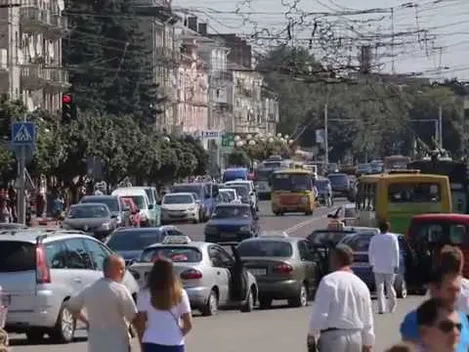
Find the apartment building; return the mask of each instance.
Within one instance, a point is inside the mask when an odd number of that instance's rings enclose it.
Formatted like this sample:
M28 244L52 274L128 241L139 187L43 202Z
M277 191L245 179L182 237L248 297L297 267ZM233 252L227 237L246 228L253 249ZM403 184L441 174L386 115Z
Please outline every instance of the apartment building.
M155 83L159 84L160 88L160 94L166 98L166 101L163 112L155 117L155 124L157 129L161 131L165 131L169 133L177 131L173 130L176 123L175 116L177 113L177 77L180 60L180 54L178 44L176 40L176 25L181 19L171 10L171 1L165 0L133 0L133 5L137 15L141 16L140 29L144 36L148 50L152 56L152 66Z
M62 93L69 88L67 71L62 65L62 38L68 33L67 19L61 14L64 8L64 0L0 0L0 94L7 94L13 99L21 99L30 111L39 108L53 112L60 110Z

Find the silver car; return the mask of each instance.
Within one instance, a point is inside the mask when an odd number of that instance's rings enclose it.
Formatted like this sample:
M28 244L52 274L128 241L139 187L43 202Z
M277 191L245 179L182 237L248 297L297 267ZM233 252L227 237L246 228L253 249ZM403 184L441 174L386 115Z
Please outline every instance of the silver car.
M147 276L152 267L153 258L157 255L171 259L189 297L192 308L199 310L205 316L215 315L219 306L229 306L238 305L241 311L246 312L252 311L257 300L258 290L256 279L251 273L244 271L246 279L246 295L239 300L233 299L234 289L234 273L233 268L240 263L221 246L213 243L191 241L187 236L167 236L162 243L151 245L144 250L139 260L133 264L129 268L141 287L145 286Z
M100 239L106 238L110 233L116 229L118 225L117 220L117 215L111 213L107 205L102 203L79 203L81 204L72 205L65 218L62 223L62 227L65 229L82 230L86 233L92 235L97 238Z
M66 302L69 298L97 280L103 277L103 260L113 252L107 246L95 239L77 231L33 229L11 231L0 236L0 285L7 301L8 309L6 328L8 332L26 333L28 340L33 343L39 343L46 333L53 342L66 343L72 341L77 323L65 307ZM138 291L138 285L133 276L126 272L123 283L135 298Z

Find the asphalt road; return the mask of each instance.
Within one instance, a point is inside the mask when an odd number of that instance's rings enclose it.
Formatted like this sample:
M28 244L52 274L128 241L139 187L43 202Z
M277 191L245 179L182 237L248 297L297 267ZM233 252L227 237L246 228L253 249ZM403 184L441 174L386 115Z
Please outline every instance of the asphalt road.
M212 351L235 352L243 351L248 352L266 351L271 352L298 351L305 351L305 340L311 307L301 308L291 308L284 306L285 302L279 301L274 303L274 308L267 310L256 310L250 313L241 313L236 310L230 310L220 311L216 317L200 317L196 312L194 329L187 338L187 349L192 352L207 352ZM327 224L327 214L333 210L323 208L316 211L313 216L295 215L288 215L277 217L271 214L269 202L263 202L260 207L261 223L262 229L266 231L286 231L292 236L306 236L314 229L324 228ZM403 300L399 300L396 312L389 315L375 315L375 332L378 339L374 351L381 352L394 343L399 341L398 327L405 313L414 308L422 301L422 297L415 297L411 296ZM42 345L28 345L24 335L10 335L11 343L14 352L82 352L86 351L86 333L79 331L75 342L68 345L50 345L46 343ZM181 225L178 227L195 240L203 240L203 224L196 225ZM134 352L139 350L135 343Z

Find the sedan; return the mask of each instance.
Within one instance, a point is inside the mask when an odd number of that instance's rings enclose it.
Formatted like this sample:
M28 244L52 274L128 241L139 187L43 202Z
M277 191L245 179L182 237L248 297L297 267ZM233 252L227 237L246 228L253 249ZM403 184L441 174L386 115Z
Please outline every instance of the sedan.
M317 286L316 273L316 266L313 255L308 251L307 241L303 238L289 237L285 235L281 236L270 236L268 235L242 241L237 248L238 253L247 269L256 277L259 288L259 302L261 308L267 308L271 306L272 300L277 299L287 299L289 304L294 307L303 307L307 305L309 299L313 297Z
M166 223L186 221L190 221L194 223L197 223L201 221L200 214L201 216L201 206L200 200L195 199L193 193L184 193L173 193L167 194L163 197L161 209L162 223Z
M62 223L62 228L73 230L81 230L99 239L104 239L113 231L117 228L118 224L117 219L117 215L111 213L106 204L96 203L81 203L71 206L71 207Z
M221 242L240 242L245 239L258 236L259 232L258 216L255 211L250 205L244 204L239 204L230 203L226 204L218 204L211 219L210 219L205 228L205 240L208 242L220 243Z
M193 242L186 236L169 236L160 244L155 244L146 248L139 259L128 268L142 288L146 283L146 278L152 267L155 256L162 256L168 258L173 262L175 271L181 279L190 301L192 308L201 311L202 315L209 316L216 314L219 306L230 306L237 305L243 313L252 311L256 302L258 289L255 277L247 271L240 271L236 269L243 265L222 247L214 243L200 242ZM239 294L239 290L234 289L240 281L245 282L243 294Z
M360 233L348 235L342 239L340 243L348 246L354 251L354 259L352 267L354 273L362 279L367 285L371 291L375 291L375 281L371 265L369 263L368 250L371 239L375 234L370 232L363 232L365 233ZM405 254L408 247L404 235L397 235L400 247L400 264L395 278L394 287L399 298L405 298L407 295L407 286L405 278L406 270L405 259L409 253Z
M106 245L115 252L123 257L127 265L129 265L140 257L144 249L152 244L159 243L168 235L183 235L175 226L160 226L162 227L146 228L119 228L110 235L106 241Z

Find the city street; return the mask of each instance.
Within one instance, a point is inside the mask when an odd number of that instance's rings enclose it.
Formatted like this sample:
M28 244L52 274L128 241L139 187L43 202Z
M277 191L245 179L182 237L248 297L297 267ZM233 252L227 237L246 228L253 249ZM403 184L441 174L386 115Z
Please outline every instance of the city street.
M298 351L305 350L305 340L311 307L301 308L290 308L283 306L284 302L278 301L271 310L257 310L251 313L241 313L237 310L221 311L214 317L200 317L196 312L194 329L187 338L188 351L199 352L218 351L233 352L243 351L248 352L267 351L271 352ZM324 228L327 224L327 213L332 211L323 208L316 211L310 218L303 215L286 215L282 217L276 217L270 213L270 203L262 202L260 211L261 217L261 225L263 230L287 231L291 236L306 236L314 229ZM411 296L404 300L399 300L397 311L391 315L376 315L375 329L377 336L376 351L382 352L386 348L399 340L398 328L404 314L418 305L422 298ZM77 332L77 342L67 345L45 345L38 346L28 345L23 335L11 335L11 342L14 351L23 352L56 352L60 351L79 352L86 351L86 340L84 332ZM203 232L204 224L196 225L179 225L181 229L195 240L203 239ZM135 350L139 350L135 343Z

